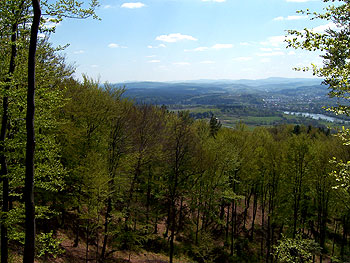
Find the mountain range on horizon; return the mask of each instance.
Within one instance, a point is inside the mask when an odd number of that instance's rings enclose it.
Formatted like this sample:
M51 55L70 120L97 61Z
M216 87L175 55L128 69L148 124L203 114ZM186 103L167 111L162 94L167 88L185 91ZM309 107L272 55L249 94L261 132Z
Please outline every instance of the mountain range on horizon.
M250 96L249 101L254 97L254 101L261 101L264 99L272 97L287 97L292 100L302 95L303 100L308 98L312 100L317 97L326 99L328 91L326 86L322 84L322 79L314 78L283 78L276 77L256 80L243 79L239 80L201 80L174 82L155 82L149 81L137 82L117 83L112 85L116 87L124 87L125 91L124 96L133 99L138 102L144 103L172 105L177 104L193 105L200 104L209 104L213 105L218 104L229 104L243 102L241 99L237 101L237 96Z
M127 81L118 83L114 83L114 85L123 85L128 86L129 84L142 83L153 84L158 85L163 83L170 84L187 84L191 83L204 84L241 84L252 85L271 84L302 83L307 84L305 83L312 84L319 84L324 80L320 78L296 78L274 77L268 77L270 78L256 79L204 79L192 80L170 81L150 81L146 80L144 81Z

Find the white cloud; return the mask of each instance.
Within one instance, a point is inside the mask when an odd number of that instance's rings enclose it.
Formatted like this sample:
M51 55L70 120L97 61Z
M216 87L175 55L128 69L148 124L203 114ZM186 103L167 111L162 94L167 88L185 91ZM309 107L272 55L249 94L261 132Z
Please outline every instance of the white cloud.
M188 50L190 49L186 49L183 51L188 52L192 51L195 52L201 52L206 51L211 49L215 49L216 50L232 48L234 46L231 44L216 44L211 47L199 47L192 49Z
M296 52L294 51L290 51L289 50L288 55L296 55Z
M119 48L120 47L119 44L113 43L111 43L107 46L110 48Z
M286 36L283 35L279 36L274 36L270 37L265 41L259 43L264 46L269 46L276 47L276 48L284 44L285 46L285 40L290 39L292 39L292 36Z
M104 4L103 9L109 9L113 7L110 5L105 5Z
M157 56L155 55L148 55L150 56L146 56L146 58L153 58Z
M216 62L212 61L202 61L199 63L204 64L213 64Z
M293 16L288 16L286 17L280 16L273 19L274 21L278 21L289 20L287 21L295 20L299 20L308 18L308 16L304 15L305 16L295 15Z
M197 41L197 39L192 36L188 35L184 35L179 33L174 33L172 34L165 35L161 35L157 37L156 36L156 40L166 42L171 43L183 40Z
M295 15L293 16L287 16L286 20L297 20L306 19L309 17L305 15L299 16L301 15Z
M160 63L160 60L151 60L149 61L147 62L149 63Z
M226 49L231 48L234 46L231 44L216 44L211 47L213 49Z
M164 48L167 46L163 44L160 44L157 46L148 45L147 47L150 49Z
M78 50L73 52L75 54L82 54L86 52L83 50Z
M120 46L119 44L113 43L111 43L107 46L110 48L128 48L125 46Z
M135 2L133 3L124 3L120 6L123 8L135 9L136 8L141 8L145 6L146 5L140 2Z
M326 31L324 30L331 29L335 29L337 28L336 24L332 23L334 22L330 22L324 25L319 26L312 29L313 32L318 33L323 33Z
M241 62L248 61L252 60L252 57L235 57L237 58L233 58L233 61Z
M177 63L173 63L173 65L186 66L190 65L190 63L186 62L175 62Z
M90 66L93 68L98 68L100 66L98 65L94 65L96 64Z

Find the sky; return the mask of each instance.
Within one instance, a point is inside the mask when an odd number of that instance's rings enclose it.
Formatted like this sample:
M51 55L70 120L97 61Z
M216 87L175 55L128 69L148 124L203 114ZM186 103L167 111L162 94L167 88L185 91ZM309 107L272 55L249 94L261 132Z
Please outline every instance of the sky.
M102 82L117 83L131 81L174 81L208 79L259 79L271 77L312 77L312 73L297 72L292 69L296 67L322 63L318 53L286 48L285 37L287 29L301 30L306 27L320 32L329 26L326 21L312 21L308 17L295 11L308 9L320 12L325 5L322 0L133 0L100 0L100 7L95 11L102 20L86 19L67 19L58 24L55 33L49 37L54 45L69 45L63 52L68 63L76 67L76 77L80 79L83 73Z

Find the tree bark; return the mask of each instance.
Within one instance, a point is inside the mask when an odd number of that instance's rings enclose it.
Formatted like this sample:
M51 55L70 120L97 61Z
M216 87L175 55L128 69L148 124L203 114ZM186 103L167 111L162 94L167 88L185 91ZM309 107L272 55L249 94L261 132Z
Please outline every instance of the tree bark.
M254 192L253 209L253 213L251 226L249 240L252 241L253 241L254 237L255 225L255 221L257 212L257 208L258 196L257 191Z
M104 230L104 237L102 249L101 254L101 260L104 260L105 256L106 249L108 238L108 225L110 221L112 209L112 200L110 196L107 201L107 209L105 217Z
M34 123L35 103L34 99L35 95L35 62L37 43L37 38L39 27L41 14L40 1L38 0L32 0L33 10L34 14L31 29L30 42L28 60L28 80L27 103L26 128L27 134L26 159L25 186L24 192L25 208L25 243L23 259L23 263L34 263L35 247L35 216L34 193L34 162L35 142Z

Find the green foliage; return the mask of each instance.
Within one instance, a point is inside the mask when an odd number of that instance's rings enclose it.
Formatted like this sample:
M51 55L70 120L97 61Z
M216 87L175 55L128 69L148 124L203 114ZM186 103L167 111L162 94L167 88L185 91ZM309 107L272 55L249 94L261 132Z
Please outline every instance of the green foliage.
M198 241L198 245L192 244L190 251L190 254L192 254L194 259L199 262L215 262L215 259L220 255L214 254L214 250L217 246L209 233L202 233L199 240Z
M222 126L220 121L215 117L213 116L215 115L212 115L209 123L210 127L210 135L215 138L218 132L221 127Z
M332 98L337 98L337 105L329 107L326 109L338 115L344 115L349 116L350 112L350 108L348 102L350 95L349 55L350 35L350 26L349 13L350 5L349 1L343 0L333 0L335 1L324 0L324 2L329 4L323 13L311 12L308 10L299 12L311 15L311 19L316 20L324 21L328 23L332 23L334 26L325 30L324 32L316 32L306 28L302 31L290 30L288 34L292 37L289 41L289 47L298 48L310 51L319 51L324 62L320 67L312 63L311 68L307 67L301 70L312 70L313 74L324 79L323 83L330 89L328 95ZM347 194L350 186L349 181L350 176L349 171L349 162L343 157L339 158L333 158L331 162L336 168L332 173L337 182L334 186L335 189L342 189ZM349 136L350 129L343 127L337 135L343 142L345 146L350 144Z
M126 229L120 229L116 234L116 238L112 241L114 241L116 245L114 246L118 248L118 249L131 251L140 251L142 247L146 244L149 238L147 235L145 235L143 231L137 231L133 230L130 228Z
M50 256L51 257L55 258L63 253L64 253L64 251L60 246L61 240L56 239L54 236L53 231L52 231L48 233L40 233L37 237L36 245L37 247L36 251L37 255L39 258L44 257L46 258Z
M277 261L281 263L309 263L313 262L312 259L314 255L318 255L321 249L317 243L313 240L309 239L305 239L300 233L294 239L285 237L278 241L278 245L274 247L275 250L274 255Z

